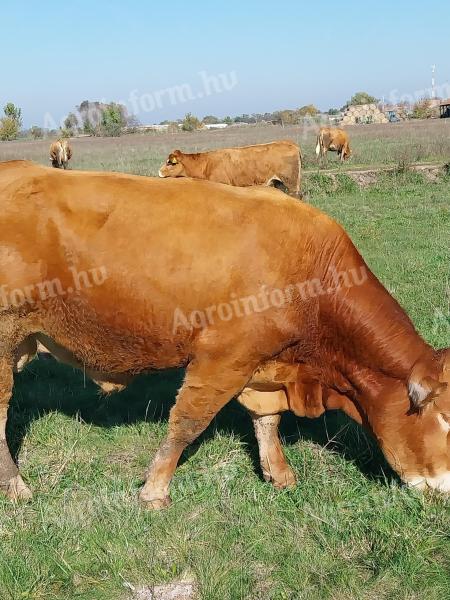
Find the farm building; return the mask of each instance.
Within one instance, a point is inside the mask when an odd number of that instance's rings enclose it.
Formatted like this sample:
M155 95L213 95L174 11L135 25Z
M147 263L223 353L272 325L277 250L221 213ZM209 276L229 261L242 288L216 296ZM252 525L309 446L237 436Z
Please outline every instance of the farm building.
M384 113L378 108L377 104L366 104L362 105L352 105L347 108L344 114L342 122L343 125L379 123L388 123L388 119Z
M450 118L450 97L449 99L441 101L440 106L440 117L443 118Z

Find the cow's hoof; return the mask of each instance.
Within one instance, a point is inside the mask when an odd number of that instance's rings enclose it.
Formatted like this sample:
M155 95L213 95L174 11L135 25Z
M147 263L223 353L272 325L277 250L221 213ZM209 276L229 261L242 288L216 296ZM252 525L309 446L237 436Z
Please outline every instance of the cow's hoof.
M4 487L3 490L7 497L11 500L15 502L22 501L27 501L32 499L32 493L28 486L24 482L21 476L17 475L8 481Z
M143 505L146 510L160 510L169 507L171 503L170 495L162 498L155 498L147 499L141 497L141 501Z
M267 476L265 476L266 481L271 482L276 489L280 489L293 488L296 486L296 479L295 475L293 471L289 466L283 469L276 472L277 473L272 472Z
M156 490L149 487L148 488L146 484L142 489L140 493L139 498L144 507L148 510L159 510L167 507L171 504L171 500L169 494L164 491L166 490Z

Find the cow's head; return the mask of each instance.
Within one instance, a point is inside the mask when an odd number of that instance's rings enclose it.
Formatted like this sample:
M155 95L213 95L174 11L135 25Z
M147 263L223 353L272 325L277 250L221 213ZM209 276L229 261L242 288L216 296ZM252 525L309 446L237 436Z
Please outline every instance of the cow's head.
M400 476L408 485L422 489L430 488L450 493L450 349L438 352L439 381L422 372L420 365L414 370L410 379L409 393L403 384L396 386L386 395L368 417L368 421L379 442L388 461Z
M342 149L342 153L341 156L342 160L348 160L351 158L352 154L349 144L345 144Z
M169 156L166 161L161 167L159 171L159 176L163 178L168 177L187 177L183 163L182 157L184 156L180 150L174 150Z

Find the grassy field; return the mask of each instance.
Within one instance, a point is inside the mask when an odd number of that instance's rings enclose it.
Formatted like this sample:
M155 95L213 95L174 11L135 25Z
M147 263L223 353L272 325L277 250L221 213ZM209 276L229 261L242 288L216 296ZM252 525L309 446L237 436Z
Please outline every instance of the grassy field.
M285 127L277 126L257 126L191 133L153 133L126 135L120 138L80 138L72 140L74 155L71 165L74 169L125 171L141 175L156 175L161 163L175 147L185 151L204 151L209 149L267 142L279 139L292 139L301 145L306 170L316 170L315 144L318 126L307 128L296 126ZM350 168L405 165L418 162L448 162L450 158L450 118L425 121L414 121L395 124L356 126L346 128L351 138L353 157L343 168ZM46 140L0 143L0 161L20 158L33 160L49 165L48 150L50 141ZM328 159L328 167L338 166L335 153Z
M38 360L17 377L8 430L9 442L36 497L30 504L14 506L0 498L0 600L125 600L144 598L130 588L184 580L193 581L202 600L380 600L442 600L450 595L450 502L445 497L404 489L369 436L335 412L313 421L284 416L282 430L287 456L299 479L296 490L278 492L262 481L249 416L234 402L225 408L197 443L186 452L172 484L173 506L159 513L146 513L136 501L143 472L167 429L167 416L183 374L177 371L140 378L123 393L105 398L81 374L54 362ZM374 271L408 311L422 335L436 346L450 345L450 178L428 183L418 174L386 175L375 185L361 189L343 175L336 191L322 175L311 173L307 183L310 200L342 222ZM199 148L240 143L232 132L183 136L131 136L117 140L75 140L74 168L112 169L152 174L171 147ZM354 131L355 164L395 164L403 150L419 155L419 149L410 149L411 139L425 149L425 126L436 133L419 160L449 160L448 126L436 121L412 130L410 124L389 126L388 154L382 155L381 141L370 143L363 136L377 133L371 125ZM47 142L0 144L0 159L24 157L46 162ZM270 139L265 129L247 143ZM286 129L276 137L294 137Z

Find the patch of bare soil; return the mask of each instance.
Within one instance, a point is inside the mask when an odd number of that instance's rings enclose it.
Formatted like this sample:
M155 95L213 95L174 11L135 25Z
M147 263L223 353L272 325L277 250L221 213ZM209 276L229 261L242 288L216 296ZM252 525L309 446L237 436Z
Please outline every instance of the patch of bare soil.
M148 587L140 587L133 590L130 600L195 600L197 597L197 592L195 583L191 581L173 581L175 582Z

